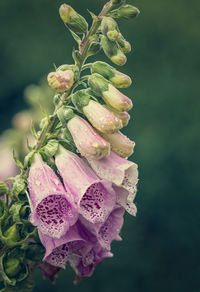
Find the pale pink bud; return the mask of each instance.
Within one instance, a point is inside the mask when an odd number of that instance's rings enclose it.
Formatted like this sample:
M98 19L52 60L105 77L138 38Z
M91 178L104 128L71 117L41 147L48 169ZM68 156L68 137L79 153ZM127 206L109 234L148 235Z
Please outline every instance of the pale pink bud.
M108 85L108 90L102 92L102 96L105 102L107 103L115 109L121 112L125 111L129 111L132 107L132 101L126 96L117 89L111 84Z
M72 70L65 70L67 71L57 70L59 71L49 73L47 79L50 87L58 92L63 92L70 89L72 86L74 82L74 74Z
M90 100L90 101L87 106L83 107L83 111L85 115L94 127L98 130L103 133L113 133L117 131L122 128L122 121L111 112L103 106L97 102Z
M110 144L97 133L90 125L90 124L80 117L76 115L73 118L68 121L67 126L73 138L75 144L78 150L81 154L82 156L99 159L110 154Z
M113 134L102 134L103 137L110 143L111 149L114 152L120 156L124 158L126 158L133 154L133 150L135 145L135 143L128 138L128 137L124 135L119 131Z

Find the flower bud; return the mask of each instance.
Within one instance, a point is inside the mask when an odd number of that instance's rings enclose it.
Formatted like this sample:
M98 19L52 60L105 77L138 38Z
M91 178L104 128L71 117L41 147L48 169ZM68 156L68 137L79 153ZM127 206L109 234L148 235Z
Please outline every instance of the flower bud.
M69 70L73 71L74 75L74 81L76 81L79 77L79 70L78 66L74 65L64 64L60 66L59 66L56 71L65 71Z
M2 196L8 193L9 190L4 182L0 181L0 196Z
M122 37L118 40L118 43L120 46L123 53L126 54L130 52L131 50L131 46L129 42L127 41Z
M88 25L85 19L79 14L70 6L66 4L62 4L60 7L59 12L60 16L63 21L68 27L70 29L74 32L80 34L87 32L88 26Z
M113 42L119 40L121 36L120 32L119 31L118 26L115 20L111 17L103 17L103 19L101 23L101 30L104 35L108 37L107 38Z
M135 145L135 143L128 138L119 131L113 134L102 134L103 137L110 143L111 149L114 152L121 157L126 158L133 154L133 150Z
M122 128L122 121L111 112L102 105L95 101L91 100L87 106L83 107L83 112L88 119L94 127L98 130L103 133L113 133L117 131Z
M109 143L102 138L85 120L80 117L76 115L73 118L68 121L67 126L73 138L75 144L78 150L81 154L82 156L94 158L99 159L110 154L110 147Z
M124 2L124 0L112 0L112 4L114 5L118 5Z
M58 92L63 92L70 89L72 86L74 82L74 74L72 70L65 70L67 71L57 70L59 71L49 73L47 79L50 87Z
M97 96L101 96L106 103L115 109L121 112L130 110L132 107L132 101L118 90L103 77L96 73L91 75L90 76L88 80L90 86L92 90Z
M139 9L131 5L127 4L128 5L124 5L115 10L111 11L110 16L113 17L118 18L123 17L121 18L129 19L134 18L138 16L140 12Z
M106 63L104 62L98 61L94 63L93 62L91 69L91 73L97 73L110 80L115 87L120 88L126 88L130 86L132 82L130 77L118 71L113 67Z
M4 237L3 241L5 242L7 246L11 247L16 245L19 242L25 238L25 235L23 231L24 228L23 223L19 222L18 222L14 224L5 231L3 235Z
M8 277L15 277L18 273L20 270L20 263L19 259L15 258L11 258L7 260L4 265L4 270Z
M126 112L120 112L111 107L107 105L104 106L110 111L113 112L115 116L119 118L122 122L123 127L127 126L130 119L130 115L125 111Z
M119 66L123 66L126 63L127 59L123 52L121 50L118 44L115 42L110 41L106 36L103 36L101 40L101 44L104 51L104 52L109 59L115 64Z

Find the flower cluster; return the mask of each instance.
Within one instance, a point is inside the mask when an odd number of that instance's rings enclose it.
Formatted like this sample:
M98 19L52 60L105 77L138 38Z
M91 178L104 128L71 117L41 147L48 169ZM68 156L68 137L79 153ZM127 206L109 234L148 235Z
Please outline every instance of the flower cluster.
M55 162L59 176L42 160L38 153L35 157L29 172L28 185L30 196L31 213L30 218L33 225L37 226L41 242L45 246L46 252L44 257L44 261L56 267L64 268L68 262L76 272L78 278L89 276L93 273L94 269L104 258L112 256L111 249L111 242L114 240L121 240L119 233L123 224L124 209L133 215L136 215L136 208L133 200L135 196L138 173L137 169L137 165L120 157L113 152L110 155L98 160L89 157L87 161L59 145L59 150L55 157Z
M21 170L19 175L0 183L0 216L0 273L5 288L18 285L19 289L24 285L30 285L28 276L31 270L36 267L42 270L44 276L54 281L57 273L68 264L72 267L76 274L75 284L83 277L88 277L92 275L97 265L107 258L112 257L111 245L114 240L122 240L120 234L124 221L125 211L134 216L138 213L134 201L137 190L138 174L137 164L128 160L133 153L135 143L122 133L121 129L129 124L130 117L129 112L132 108L133 104L131 99L122 93L121 89L129 87L132 82L130 77L104 62L98 61L86 64L87 58L95 54L102 49L111 62L119 66L125 65L127 59L126 54L131 51L131 45L124 37L120 31L116 19L121 18L130 19L136 17L140 11L134 6L125 4L126 0L110 0L103 8L98 17L91 13L93 21L89 31L87 21L70 6L66 4L61 5L59 12L61 18L77 43L79 48L73 51L74 65L65 64L55 68L54 72L49 73L47 79L49 85L55 92L53 99L55 109L52 115L47 115L42 120L37 130L32 126L32 133L35 139L35 145L27 145L30 151L25 157L23 163L15 157L15 161ZM90 70L89 75L82 75L84 70Z

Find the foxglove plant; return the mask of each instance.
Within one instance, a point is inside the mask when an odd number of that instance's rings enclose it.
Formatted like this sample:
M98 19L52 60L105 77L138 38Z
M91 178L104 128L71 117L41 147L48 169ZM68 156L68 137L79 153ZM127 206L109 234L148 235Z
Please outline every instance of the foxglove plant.
M70 6L66 4L61 5L59 12L62 20L71 33L78 46L72 53L74 64L64 64L57 67L54 71L49 73L47 78L49 86L56 92L53 99L55 108L53 113L43 118L39 128L30 127L35 141L35 146L28 146L29 152L25 157L23 163L17 158L14 151L14 159L21 171L19 175L0 181L0 285L1 291L31 291L34 285L32 281L32 271L37 268L43 271L43 276L54 282L58 273L67 266L71 266L76 275L75 284L83 277L91 277L97 265L107 258L112 257L111 245L114 240L121 240L120 232L124 222L124 215L125 211L135 216L137 211L134 201L137 189L138 175L137 164L126 159L132 154L135 143L119 131L128 124L130 117L128 112L132 107L132 100L123 94L119 89L129 87L132 83L131 78L105 62L99 61L92 63L86 63L88 57L95 55L102 49L107 57L116 65L121 66L125 64L127 60L126 54L131 51L131 45L123 36L119 29L117 22L118 18L132 19L139 14L139 10L134 6L126 4L124 0L111 0L106 3L98 16L91 13L92 19L92 24L89 30L87 21ZM91 71L89 75L83 74L87 68Z

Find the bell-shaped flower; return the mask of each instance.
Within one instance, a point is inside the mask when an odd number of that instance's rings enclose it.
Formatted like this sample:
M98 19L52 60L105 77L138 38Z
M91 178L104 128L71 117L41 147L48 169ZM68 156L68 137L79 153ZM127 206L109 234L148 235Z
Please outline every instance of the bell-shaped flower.
M121 240L121 238L119 234L123 225L124 220L123 218L124 212L124 208L123 208L118 205L116 205L113 210L110 214L107 219L104 223L101 223L93 224L81 216L80 217L79 219L86 229L96 236L97 241L101 246L103 248L107 250L111 250L111 244L113 240L117 240L117 241Z
M72 225L77 221L78 217L78 213L72 196L68 190L67 192L59 179L54 172L48 165L44 163L39 155L35 155L34 161L31 166L30 169L28 181L28 185L30 196L30 204L32 212L30 215L30 220L32 224L38 227L39 231L46 235L50 237L59 238L63 236L67 231L71 225Z
M101 44L104 52L107 57L115 64L119 66L123 66L127 61L127 59L123 52L122 51L119 45L115 42L111 41L108 37L104 36L101 39Z
M132 155L135 144L135 142L130 140L130 139L119 131L118 132L111 134L100 134L110 143L111 149L111 150L121 157L126 158Z
M133 202L137 191L138 175L138 167L135 163L122 158L111 151L109 156L97 161L93 159L88 159L89 164L100 178L105 179L112 182L115 186L114 188L116 192L117 198L117 203L124 207L128 213L135 216L137 211L135 204Z
M82 156L94 158L99 159L110 154L110 144L97 133L87 121L76 115L68 121L67 126L73 138L75 144L78 150L81 154Z
M84 277L91 277L97 265L101 263L105 258L110 258L114 255L112 253L108 251L101 247L100 243L96 243L88 252L88 253L81 257L75 255L71 257L70 256L69 262L72 267L74 270L77 276L74 282L76 284L78 283L80 279Z
M113 209L115 205L116 199L116 195L112 188L112 184L106 180L100 180L93 170L83 160L73 153L67 150L60 146L57 156L56 154L55 162L66 188L73 194L80 214L89 221L93 223L98 223L105 222L110 213Z
M80 257L83 255L87 254L88 250L90 250L92 245L93 244L86 241L86 240L79 232L78 225L76 224L71 227L70 228L65 235L58 239L59 238L51 238L39 232L40 239L42 243L46 250L45 257L44 255L43 261L44 261L56 267L65 268L66 265L71 255L75 254ZM86 245L85 242L87 242L88 243Z

